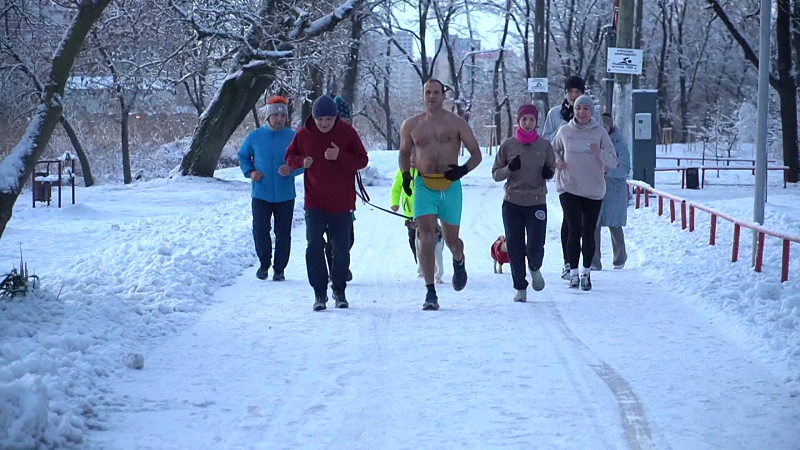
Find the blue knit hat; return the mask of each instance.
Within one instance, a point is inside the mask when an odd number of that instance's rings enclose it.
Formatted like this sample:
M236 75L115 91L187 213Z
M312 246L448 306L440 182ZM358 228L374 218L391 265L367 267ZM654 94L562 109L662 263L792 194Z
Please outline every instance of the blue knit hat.
M351 110L349 105L341 96L337 96L333 99L337 107L338 113L341 118L347 119L351 119Z
M322 117L333 116L337 116L338 114L337 107L333 99L326 95L322 95L314 101L312 109L312 118L317 119Z

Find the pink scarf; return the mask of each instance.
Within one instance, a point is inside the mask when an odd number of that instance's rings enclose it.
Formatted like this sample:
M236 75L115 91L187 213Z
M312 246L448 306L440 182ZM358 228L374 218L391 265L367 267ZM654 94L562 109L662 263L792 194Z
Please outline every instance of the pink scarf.
M517 127L515 135L516 139L522 144L530 144L536 141L539 137L537 132L535 129L530 132L523 131L521 127Z

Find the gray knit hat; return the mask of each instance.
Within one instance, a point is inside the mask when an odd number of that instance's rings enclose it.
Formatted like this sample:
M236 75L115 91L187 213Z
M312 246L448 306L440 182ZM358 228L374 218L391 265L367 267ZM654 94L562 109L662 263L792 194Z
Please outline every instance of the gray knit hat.
M583 105L589 107L593 112L594 110L594 101L589 96L585 95L582 95L576 99L574 103L575 108L576 106Z

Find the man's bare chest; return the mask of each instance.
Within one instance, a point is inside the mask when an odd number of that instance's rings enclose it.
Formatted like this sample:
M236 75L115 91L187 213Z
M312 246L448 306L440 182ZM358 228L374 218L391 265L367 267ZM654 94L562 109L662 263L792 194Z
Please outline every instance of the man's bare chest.
M458 141L458 134L457 130L440 125L436 126L429 123L420 123L411 134L412 139L415 145L419 147L425 147L435 145L452 145Z

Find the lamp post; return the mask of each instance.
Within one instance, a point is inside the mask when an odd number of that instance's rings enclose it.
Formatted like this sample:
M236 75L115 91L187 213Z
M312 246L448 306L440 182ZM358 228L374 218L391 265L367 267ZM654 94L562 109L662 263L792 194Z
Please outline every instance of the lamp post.
M760 23L760 43L759 47L757 132L755 164L754 217L754 222L763 225L766 199L767 151L767 127L769 92L770 50L770 29L771 17L770 0L761 0ZM753 230L753 248L751 264L755 265L756 251L758 233Z

